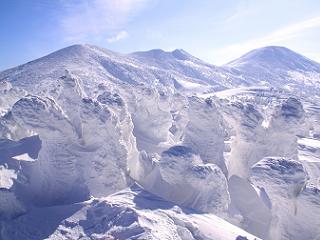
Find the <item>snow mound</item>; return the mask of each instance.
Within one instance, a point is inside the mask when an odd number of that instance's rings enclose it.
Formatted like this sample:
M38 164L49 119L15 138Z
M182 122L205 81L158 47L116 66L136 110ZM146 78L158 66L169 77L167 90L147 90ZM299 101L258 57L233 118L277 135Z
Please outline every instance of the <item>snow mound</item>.
M229 196L226 179L222 171L216 165L203 162L199 155L194 152L191 148L184 146L173 146L162 153L160 159L152 158L152 156L145 155L146 167L147 171L145 171L146 175L139 181L144 188L150 192L159 196L167 200L183 206L206 212L221 214L227 209L229 202Z
M232 240L239 239L259 239L252 235L219 218L212 214L204 214L191 210L179 207L169 202L163 200L143 190L136 185L103 199L93 199L85 203L37 209L19 218L4 223L2 229L2 240L9 240L24 239L29 240L44 239L77 239L81 238L100 239L162 239L181 239L185 240L200 239ZM47 223L45 227L39 229L38 225L45 219Z
M299 191L303 188L307 179L307 175L304 169L302 164L296 161L283 158L268 157L263 159L256 164L252 168L252 173L251 180L258 185L265 188L268 193L272 193L272 191L281 191L283 190L282 194L278 195L279 197L292 198L297 195ZM262 186L263 182L268 182L268 185Z
M224 141L225 129L223 119L217 108L214 104L214 102L210 99L203 100L192 96L189 100L188 112L189 116L189 121L187 124L184 132L183 145L187 146L191 148L199 154L204 163L213 163L220 167L226 176L227 174L227 170L224 159L223 155L224 147Z
M289 97L278 102L268 108L268 113L263 110L259 109L254 105L250 103L244 103L237 101L223 105L223 114L224 118L231 128L230 133L233 137L230 143L231 150L227 160L227 164L229 172L229 176L236 175L246 179L249 175L249 169L262 158L270 156L275 156L298 159L298 135L304 135L308 134L308 127L305 123L305 112L301 102L295 98Z
M4 157L11 158L26 153L31 156L35 155L34 151L38 151L36 162L25 163L19 168L18 177L26 180L17 182L16 194L22 195L21 200L26 203L38 206L77 202L89 199L91 195L96 197L105 196L127 187L131 180L128 174L128 165L134 165L138 158L138 154L135 148L135 142L132 135L132 122L124 106L114 106L109 102L101 103L93 99L85 97L76 79L68 75L60 79L64 87L56 92L56 100L52 98L29 95L18 100L12 107L9 119L3 124L14 125L20 129L26 136L31 133L36 133L42 144L29 143L25 140L20 140L17 144L5 145L3 151ZM13 137L16 132L10 132ZM38 145L38 149L32 150L31 146L35 149Z
M271 205L270 200L268 196L264 190L257 191L256 187L246 179L241 178L238 176L234 175L229 178L228 184L228 189L230 194L231 202L229 209L229 212L232 217L234 222L236 218L237 220L237 215L240 216L239 222L235 222L235 224L256 235L263 239L267 239L269 233L271 218Z
M319 213L319 189L309 185L307 181L308 177L307 173L302 164L297 161L283 158L268 157L263 159L253 166L250 179L259 189L263 189L266 193L271 201L271 206L272 218L270 231L267 239L300 239L308 236L308 239L316 239L319 235L318 227L320 223L318 215Z

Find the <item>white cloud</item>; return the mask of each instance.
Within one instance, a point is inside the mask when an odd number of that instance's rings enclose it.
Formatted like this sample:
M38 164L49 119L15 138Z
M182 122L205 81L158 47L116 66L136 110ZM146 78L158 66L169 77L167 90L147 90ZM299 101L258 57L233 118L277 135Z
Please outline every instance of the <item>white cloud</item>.
M108 42L111 43L116 42L125 38L129 35L128 34L126 31L121 31L119 32L113 37L107 39Z
M85 41L89 38L102 38L111 33L113 33L124 27L133 17L146 7L149 0L88 0L70 1L62 0L62 3L66 12L61 18L61 25L66 41Z
M247 41L240 43L230 45L223 48L213 50L211 59L213 55L216 62L216 64L220 64L225 63L236 58L253 49L270 45L280 44L285 42L296 37L300 33L304 31L312 28L316 28L320 27L320 16L295 23L279 29L263 37Z

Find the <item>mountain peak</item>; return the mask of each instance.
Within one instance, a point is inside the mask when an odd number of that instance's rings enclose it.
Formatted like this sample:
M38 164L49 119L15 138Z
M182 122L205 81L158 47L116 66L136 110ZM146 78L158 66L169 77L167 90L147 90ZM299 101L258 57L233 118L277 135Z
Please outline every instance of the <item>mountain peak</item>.
M70 46L69 46L52 53L51 55L59 54L68 55L75 55L75 54L80 55L95 54L93 53L101 54L105 54L109 55L112 54L116 54L110 50L93 45L87 44L75 44Z
M193 56L184 50L182 49L176 49L171 52L174 57L180 60L186 60L191 58L195 58Z
M274 51L287 51L294 52L288 48L283 46L271 45L269 46L262 47L260 48L254 49L251 51L258 51L262 52L265 51L263 52Z
M271 68L269 69L281 68L285 70L298 70L309 71L315 69L320 70L320 64L301 55L285 47L279 46L267 46L261 48L255 49L245 54L239 58L232 61L225 65L232 67L240 68L247 67L253 67L261 66Z
M57 51L56 51L52 53L61 52L66 52L71 53L71 52L73 53L78 52L87 51L91 48L95 46L93 46L88 44L73 44L75 45L68 46Z
M267 47L263 47L252 50L247 53L243 55L239 58L235 60L231 61L231 63L245 60L248 61L248 60L252 61L263 60L263 61L276 58L276 59L285 57L300 56L300 55L289 49L285 47L279 46L265 46Z
M293 51L285 47L279 46L267 46L261 48L255 49L242 56L241 58L253 58L259 60L259 58L263 58L264 59L269 58L267 59L274 58L279 58L296 56L300 56L300 55Z
M158 59L162 59L166 58L167 59L186 60L193 58L195 58L190 54L185 51L186 50L180 49L176 49L172 51L167 51L160 49L151 49L153 50L135 52L130 54L131 56L144 59L147 58Z

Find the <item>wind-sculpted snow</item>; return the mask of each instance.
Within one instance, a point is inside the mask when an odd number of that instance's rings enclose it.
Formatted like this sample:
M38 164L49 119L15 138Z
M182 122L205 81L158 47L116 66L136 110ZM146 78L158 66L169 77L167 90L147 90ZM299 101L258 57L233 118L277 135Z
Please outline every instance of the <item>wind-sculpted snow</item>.
M140 151L142 150L154 152L161 152L161 143L165 143L169 141L169 130L172 124L172 117L170 111L170 99L168 99L168 96L159 93L157 89L151 88L141 87L143 88L138 88L134 94L131 105L132 119L134 126L133 132L137 140L137 146Z
M3 139L0 140L0 208L0 221L4 219L9 219L25 212L25 208L24 203L20 198L18 194L18 187L17 185L25 180L21 172L21 161L34 161L38 158L39 151L41 148L41 142L38 136L30 136L32 137L27 137L18 141Z
M320 143L319 139L309 138L299 138L298 141L298 157L300 161L303 165L308 173L309 181L308 179L308 184L312 185L317 188L320 189Z
M268 239L317 239L319 236L319 232L318 228L320 223L319 217L319 189L318 189L307 184L308 176L302 164L293 160L281 158L265 158L252 167L251 180L258 188L265 190L271 201L272 220Z
M231 202L229 209L229 212L232 217L236 224L242 226L245 230L250 232L263 239L267 239L269 232L271 219L272 217L270 208L272 207L270 201L269 197L263 189L258 189L251 183L247 180L233 174L230 178L228 182L228 189L230 194Z
M223 155L224 147L224 142L225 130L223 120L221 115L218 111L212 100L208 99L204 101L200 99L194 97L189 100L188 112L189 116L189 121L186 127L183 140L183 144L190 147L196 151L200 156L204 163L213 163L220 167L226 176L227 174L227 170L224 159Z
M26 94L26 92L20 89L14 88L12 86L10 82L2 81L4 82L0 82L0 116L4 115L12 106L14 103Z
M90 45L74 45L18 67L0 72L0 239L171 239L255 239L247 231L263 239L317 239L320 235L319 208L320 166L319 121L320 121L318 64L286 49L274 47L257 50L227 65L219 67L208 64L181 50L169 52L158 50L128 54L120 54Z
M270 107L272 112L264 118L262 113L256 109L251 103L244 104L240 102L231 103L225 106L224 113L225 118L231 127L234 135L231 145L231 150L228 162L229 176L236 175L240 176L244 178L248 177L248 171L250 167L264 157L271 156L276 156L287 157L297 159L298 148L297 135L307 134L307 126L304 125L304 111L301 102L294 98L289 98L278 104L274 107Z
M270 139L268 144L269 146L268 155L264 156L279 156L291 158L298 159L298 150L297 135L304 135L308 134L308 130L304 123L304 117L305 113L302 105L300 101L293 98L289 98L277 106L269 121L269 125L267 129L267 135Z
M262 158L259 156L255 156L261 154L261 151L255 149L258 147L256 143L259 142L259 137L264 138L263 129L261 125L263 118L260 112L256 110L254 106L250 104L245 104L238 102L232 103L224 108L225 114L225 118L231 127L234 135L235 135L233 140L231 143L231 150L230 155L227 163L229 172L229 176L236 175L246 178L248 175L248 170L252 164Z
M117 239L121 240L130 239L156 239L160 240L179 239L183 240L202 239L228 240L243 239L259 239L252 235L211 214L203 214L199 212L177 206L173 204L144 191L139 186L134 186L118 193L102 199L93 199L84 203L62 206L35 209L22 217L5 222L2 229L3 240L17 240L23 239L27 240L48 239ZM46 226L39 228L39 224L43 225L43 221L47 222Z
M147 158L149 166L145 176L139 181L145 189L163 198L183 206L199 210L205 212L209 212L221 214L227 209L229 201L229 196L226 179L220 168L213 164L204 163L200 156L194 152L191 148L183 146L173 146L162 153L160 159L146 155L142 157Z
M49 205L68 202L75 202L88 199L90 195L97 196L105 196L127 186L128 177L127 170L127 154L132 152L132 148L129 144L128 133L121 134L128 126L124 122L121 130L121 122L126 120L124 115L119 119L107 106L89 98L81 98L80 92L68 90L67 88L76 89L75 83L64 86L64 92L68 92L68 96L72 98L69 102L65 102L64 107L69 109L65 111L52 98L45 98L29 95L16 102L11 111L13 121L27 133L33 132L38 134L42 142L41 149L37 158L30 166L21 169L21 174L27 179L26 183L21 184L20 188L26 199L36 205ZM69 83L73 83L72 79L62 78ZM57 101L62 101L60 95Z

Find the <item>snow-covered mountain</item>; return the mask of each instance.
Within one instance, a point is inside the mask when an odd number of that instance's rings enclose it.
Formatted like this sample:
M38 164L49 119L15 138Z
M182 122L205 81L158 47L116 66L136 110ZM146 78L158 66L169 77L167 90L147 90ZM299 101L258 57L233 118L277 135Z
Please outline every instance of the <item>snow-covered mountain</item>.
M20 66L0 72L0 239L238 239L317 239L320 235L320 147L319 64L283 47L268 47L255 50L224 66L213 66L180 49L169 52L161 50L121 54L90 45L74 45Z
M268 86L299 91L308 94L319 94L320 82L320 64L294 52L284 47L271 46L253 50L241 57L225 65L227 67L234 68L241 72L245 79L251 79L256 81L263 82Z
M304 57L284 47L267 47L254 50L222 67L211 65L193 56L181 49L168 52L159 49L142 52L138 52L126 55L117 53L91 45L73 45L44 57L12 69L7 70L0 73L0 80L10 82L14 85L27 87L31 85L31 81L35 85L45 82L50 84L58 77L64 74L65 69L80 77L84 84L89 85L93 83L107 82L137 84L141 83L148 84L161 84L179 89L180 88L198 92L209 92L237 87L262 86L293 90L298 90L302 92L319 94L320 64Z

